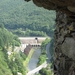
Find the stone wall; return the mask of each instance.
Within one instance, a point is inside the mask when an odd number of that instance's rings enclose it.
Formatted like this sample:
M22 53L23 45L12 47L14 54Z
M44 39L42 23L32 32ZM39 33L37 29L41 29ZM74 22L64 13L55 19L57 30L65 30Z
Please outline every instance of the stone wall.
M61 12L57 12L56 18L57 16L56 21L56 28L54 38L55 38L54 51L55 49L54 54L54 70L55 74L53 75L75 75L75 71L74 73L75 69L75 62L74 64L75 56L75 30L74 25L75 27L75 22L68 21L67 18L66 14L65 14Z
M32 0L34 4L35 4L40 7L44 7L45 9L52 10L56 10L56 28L54 37L55 41L54 48L54 75L75 75L75 0ZM29 1L31 0L27 0L25 1Z

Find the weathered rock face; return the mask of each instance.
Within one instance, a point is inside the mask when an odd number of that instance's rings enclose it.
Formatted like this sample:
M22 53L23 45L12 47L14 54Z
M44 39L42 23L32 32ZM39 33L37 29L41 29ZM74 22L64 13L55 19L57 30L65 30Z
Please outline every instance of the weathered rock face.
M55 68L54 66L55 71L55 75L75 75L75 71L74 73L75 69L75 62L74 64L75 58L75 36L74 38L75 34L75 30L74 25L75 27L75 22L73 22L67 21L67 16L61 12L57 12L56 18L57 16L56 23L56 27L55 34L54 39L55 37L55 43L54 48L55 46L54 56L55 54L54 64Z
M54 75L75 75L75 0L33 0L33 1L37 6L47 8L45 9L52 10L56 10L56 26L54 38L55 38L54 51ZM31 0L27 0L25 1L29 1Z
M75 42L74 38L70 38L66 37L64 42L61 46L62 52L67 56L70 58L73 58L71 59L75 60Z
M40 7L44 7L46 9L50 10L63 11L61 12L66 13L69 20L75 20L75 0L32 0L34 4L35 4ZM24 0L27 1L31 1L29 0Z

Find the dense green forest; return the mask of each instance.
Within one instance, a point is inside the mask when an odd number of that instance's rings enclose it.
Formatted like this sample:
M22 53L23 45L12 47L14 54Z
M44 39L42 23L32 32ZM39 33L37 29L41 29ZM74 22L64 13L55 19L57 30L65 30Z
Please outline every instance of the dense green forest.
M14 47L16 46L20 46L20 42L18 38L18 36L52 36L53 34L55 22L55 11L50 11L43 8L40 8L36 6L31 2L28 3L23 0L0 0L0 75L17 75L18 71L20 73L22 73L22 75L25 75L26 68L24 67L22 62L26 59L25 53L24 55L22 52L17 52L19 53L14 52ZM7 53L9 48L9 47L11 47L12 54L11 55L9 60L8 55ZM16 34L18 35L13 35Z
M17 36L15 35L14 35L6 29L5 29L3 24L0 24L0 75L17 75L17 72L19 72L23 74L24 75L25 75L25 67L23 65L23 61L24 61L26 57L25 54L21 53L23 52L17 52L19 53L14 52L14 49L13 51L14 46L19 46L20 44L20 42ZM11 51L12 53L10 57L9 58L8 52ZM9 48L10 47L12 48Z
M0 22L4 24L6 28L10 30L14 33L20 36L45 36L49 35L48 36L52 35L54 28L54 27L55 21L54 23L55 17L55 13L54 11L50 11L43 8L40 8L36 6L31 2L28 2L28 3L23 0L17 0L19 1L15 0L0 0Z
M13 47L15 43L15 46L19 46L20 45L20 41L16 35L14 35L5 28L4 29L4 25L2 24L0 24L0 48L6 47L8 50L8 47L12 45Z

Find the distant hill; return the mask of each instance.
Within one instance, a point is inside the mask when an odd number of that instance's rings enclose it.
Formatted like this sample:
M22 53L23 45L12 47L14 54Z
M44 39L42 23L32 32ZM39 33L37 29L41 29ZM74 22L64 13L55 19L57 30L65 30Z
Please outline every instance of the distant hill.
M25 30L28 29L34 31L41 31L46 32L49 36L50 32L52 32L53 31L55 22L54 23L55 17L55 12L54 11L50 11L43 8L40 8L36 6L31 2L28 2L28 3L23 0L0 0L0 22L4 24L6 28L10 30L14 30L17 29L22 28L23 31L27 31Z

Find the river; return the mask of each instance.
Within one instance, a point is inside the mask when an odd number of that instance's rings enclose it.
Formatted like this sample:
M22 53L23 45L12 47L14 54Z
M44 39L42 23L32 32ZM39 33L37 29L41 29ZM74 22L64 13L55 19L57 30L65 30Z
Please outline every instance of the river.
M41 53L41 49L39 48L35 48L35 50L28 64L28 71L30 71L36 68L37 66L37 62L40 60L38 59Z

